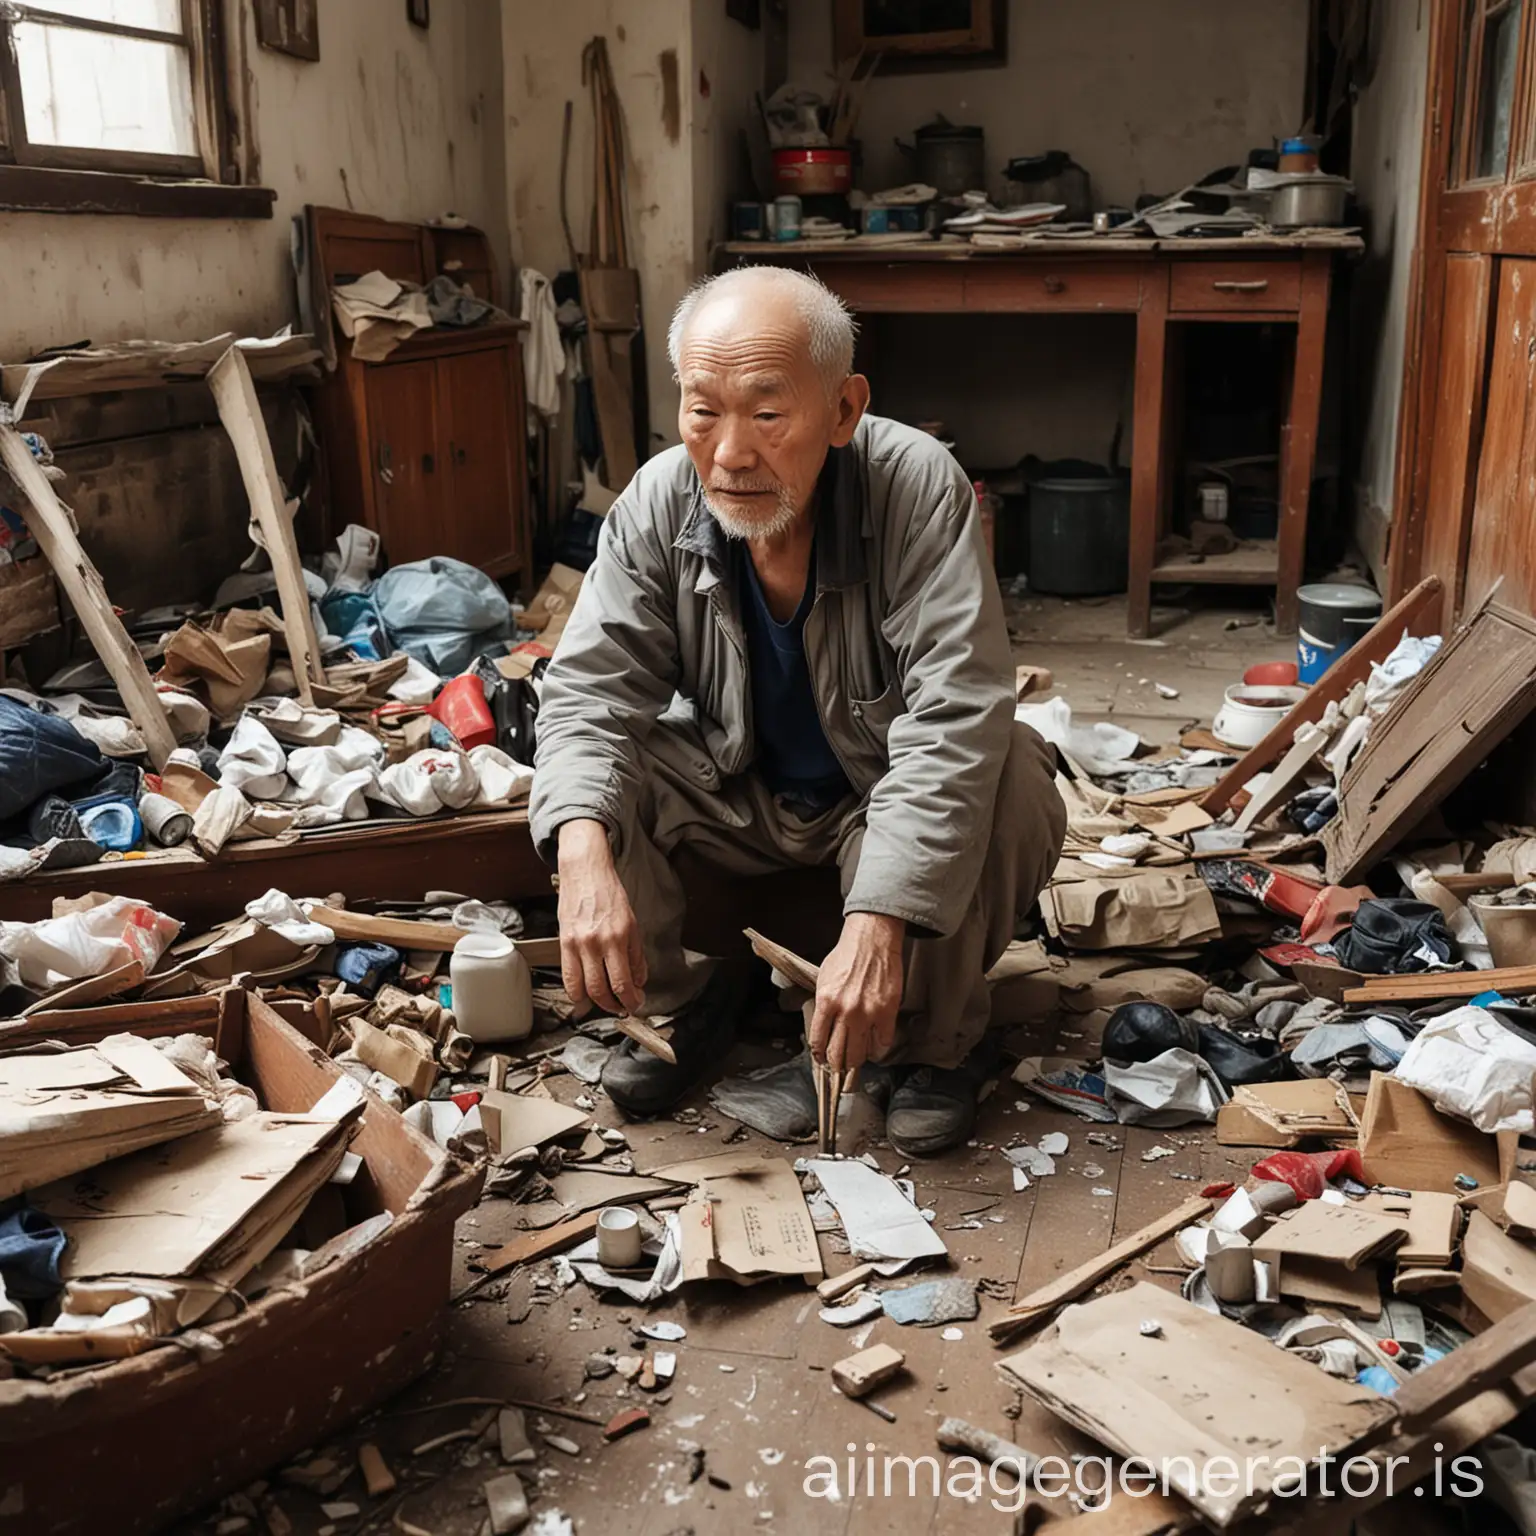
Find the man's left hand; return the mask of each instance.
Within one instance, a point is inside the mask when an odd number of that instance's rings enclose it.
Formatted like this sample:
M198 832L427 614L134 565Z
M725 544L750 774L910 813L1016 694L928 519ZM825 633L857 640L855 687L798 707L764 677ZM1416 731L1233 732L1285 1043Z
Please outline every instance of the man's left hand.
M850 913L845 919L840 940L821 967L809 1037L812 1056L842 1073L887 1055L894 1044L896 1019L903 991L903 944L906 924L900 919L874 913Z

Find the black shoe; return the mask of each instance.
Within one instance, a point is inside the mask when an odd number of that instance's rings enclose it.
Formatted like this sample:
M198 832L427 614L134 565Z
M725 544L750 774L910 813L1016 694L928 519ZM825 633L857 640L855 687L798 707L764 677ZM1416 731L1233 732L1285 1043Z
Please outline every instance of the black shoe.
M893 1148L908 1157L933 1157L964 1143L974 1131L980 1088L996 1069L999 1056L998 1044L990 1037L977 1046L957 1069L916 1066L901 1079L891 1096L887 1116L887 1138Z
M804 1049L794 1058L746 1076L724 1080L711 1091L710 1102L717 1110L768 1137L782 1141L797 1141L816 1134L818 1107L809 1054Z
M677 1062L668 1063L628 1038L622 1038L612 1051L602 1071L601 1085L612 1101L633 1118L656 1116L675 1105L698 1083L712 1065L718 1065L735 1045L737 1020L751 990L741 977L721 967L711 978L701 993L672 1019L670 1043Z

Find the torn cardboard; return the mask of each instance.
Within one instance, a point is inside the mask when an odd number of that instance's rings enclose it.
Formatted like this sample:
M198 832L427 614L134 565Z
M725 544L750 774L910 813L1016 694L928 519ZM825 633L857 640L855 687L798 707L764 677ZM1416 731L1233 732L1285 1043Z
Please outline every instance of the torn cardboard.
M1357 1122L1346 1091L1330 1079L1321 1078L1234 1087L1232 1100L1218 1111L1215 1136L1219 1145L1277 1148L1296 1147L1305 1137L1348 1138L1352 1143L1357 1133Z
M1438 1112L1419 1091L1387 1074L1373 1073L1361 1121L1360 1148L1366 1183L1405 1189L1455 1193L1457 1175L1469 1175L1481 1186L1502 1182L1501 1165L1513 1163L1518 1139L1511 1135L1498 1138Z

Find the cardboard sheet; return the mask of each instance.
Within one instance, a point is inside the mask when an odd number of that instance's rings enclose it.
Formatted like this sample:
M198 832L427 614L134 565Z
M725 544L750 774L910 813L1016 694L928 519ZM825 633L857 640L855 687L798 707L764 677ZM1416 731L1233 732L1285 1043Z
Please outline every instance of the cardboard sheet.
M810 1215L795 1171L784 1158L730 1153L654 1170L657 1177L696 1185L687 1205L677 1212L684 1280L723 1278L746 1284L775 1275L798 1275L813 1283L822 1279L823 1269Z
M1361 1200L1359 1207L1407 1221L1407 1236L1392 1254L1399 1269L1424 1267L1437 1268L1448 1266L1452 1260L1461 1223L1460 1204L1454 1195L1441 1192L1416 1191L1403 1194L1370 1193ZM1535 1203L1536 1191L1531 1192Z
M1354 1383L1339 1381L1252 1331L1145 1282L1067 1309L1030 1347L1001 1361L1002 1370L1053 1411L1122 1455L1142 1457L1168 1469L1172 1486L1215 1526L1225 1527L1270 1496L1274 1478L1294 1469L1292 1457L1309 1466L1323 1450L1338 1453L1394 1418L1390 1400ZM1217 1456L1253 1475L1205 1480L1201 1471ZM1147 1318L1162 1325L1156 1338L1140 1333Z
M1356 1125L1343 1090L1329 1078L1235 1086L1231 1102L1221 1108L1217 1120L1217 1142L1223 1146L1295 1147L1304 1137L1355 1138Z
M500 1090L485 1090L479 1106L491 1151L498 1155L506 1155L526 1147L539 1146L591 1124L588 1112L564 1105L553 1099L511 1093Z
M1408 1235L1407 1219L1353 1205L1311 1200L1282 1215L1252 1242L1256 1258L1308 1259L1356 1270L1397 1248Z
M1469 1218L1462 1244L1462 1292L1490 1322L1496 1322L1536 1299L1536 1249L1502 1231L1492 1219L1481 1211L1474 1210Z
M93 1171L37 1189L31 1202L51 1216L70 1240L60 1269L66 1280L115 1275L188 1276L234 1257L228 1250L242 1246L242 1226L253 1220L264 1225L259 1207L268 1200L283 1208L292 1202L287 1180L307 1160L314 1160L309 1173L323 1183L339 1162L349 1134L344 1122L261 1113L139 1152Z

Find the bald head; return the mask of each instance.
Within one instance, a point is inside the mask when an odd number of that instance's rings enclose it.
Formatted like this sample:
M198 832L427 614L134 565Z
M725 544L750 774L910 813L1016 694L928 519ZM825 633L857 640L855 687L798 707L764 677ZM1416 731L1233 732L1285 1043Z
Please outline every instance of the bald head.
M774 266L740 267L700 282L690 289L675 311L668 331L668 352L675 376L680 377L686 340L691 329L740 333L760 329L780 336L810 361L830 394L835 394L852 372L857 325L840 300L815 277L792 269Z

